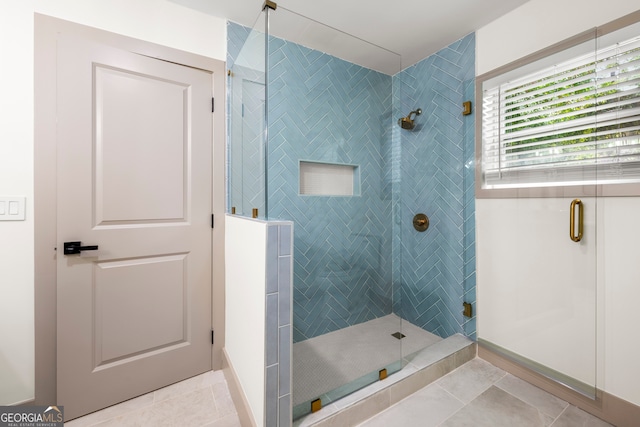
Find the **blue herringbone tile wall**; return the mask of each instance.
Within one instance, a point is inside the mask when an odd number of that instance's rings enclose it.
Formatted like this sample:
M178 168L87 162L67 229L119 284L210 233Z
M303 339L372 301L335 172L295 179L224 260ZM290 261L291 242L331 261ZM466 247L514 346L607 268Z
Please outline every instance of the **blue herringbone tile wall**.
M473 116L462 117L462 101L473 100L473 86L475 55L475 36L471 34L415 65L394 76L394 117L406 116L413 109L420 108L424 111L417 119L416 129L412 131L402 130L394 135L394 144L400 144L401 158L400 166L401 188L398 195L400 234L394 234L394 248L400 248L401 275L400 301L396 310L401 317L431 332L444 337L457 333L474 334L476 320L464 321L462 314L463 296L475 299L474 211L473 196L473 172L465 168L465 160L473 160L474 138ZM412 216L420 212L427 214L430 219L430 228L422 234L412 228Z
M294 266L294 341L300 341L378 317L392 312L391 208L391 132L392 81L391 77L281 39L272 38L269 43L268 96L269 137L268 200L269 218L295 221ZM349 197L299 196L299 160L357 165L360 176L360 195Z
M467 319L462 317L462 301L475 302L474 115L462 117L462 101L474 99L475 36L471 34L428 58L392 77L353 64L275 37L269 40L268 103L268 199L269 219L294 220L294 343L393 312L409 321L443 337L459 332L475 338L475 318ZM359 165L361 195L350 197L302 196L298 194L299 160ZM395 121L416 108L423 108L414 131L401 130ZM430 217L431 225L425 233L417 233L412 226L412 216L422 211ZM228 34L235 49L248 32L231 23Z

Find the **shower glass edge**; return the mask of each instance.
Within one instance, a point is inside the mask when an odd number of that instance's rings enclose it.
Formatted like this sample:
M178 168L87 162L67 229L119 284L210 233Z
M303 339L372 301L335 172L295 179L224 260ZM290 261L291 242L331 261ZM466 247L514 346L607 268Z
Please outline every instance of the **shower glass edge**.
M267 218L266 205L266 146L267 142L266 93L266 66L265 57L267 38L267 13L260 12L252 28L235 26L235 31L242 32L233 36L244 41L236 55L229 49L227 82L228 144L227 184L228 189L227 212L244 217Z
M399 239L399 200L400 182L399 163L392 160L400 151L400 134L394 120L392 76L401 71L401 57L396 54L278 6L276 10L266 9L265 102L265 218L295 222L294 248L293 323L292 397L293 419L301 418L320 406L325 406L403 368L402 341L390 335L402 331L402 320L395 313L399 313L400 251L391 256L394 239ZM353 195L300 195L300 161L354 166ZM342 59L346 51L359 51L358 65Z

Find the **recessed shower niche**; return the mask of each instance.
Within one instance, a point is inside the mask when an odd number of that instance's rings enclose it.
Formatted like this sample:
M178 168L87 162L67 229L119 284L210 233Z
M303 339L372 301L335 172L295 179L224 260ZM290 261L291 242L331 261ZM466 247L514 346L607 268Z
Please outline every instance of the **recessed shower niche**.
M328 163L305 161L300 161L299 166L299 191L301 195L334 196L356 196L360 195L359 167L355 165Z

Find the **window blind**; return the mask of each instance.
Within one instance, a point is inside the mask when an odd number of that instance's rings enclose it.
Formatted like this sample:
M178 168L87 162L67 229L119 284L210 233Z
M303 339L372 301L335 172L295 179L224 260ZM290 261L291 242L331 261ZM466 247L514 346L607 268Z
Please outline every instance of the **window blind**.
M509 81L483 88L482 123L482 169L485 188L605 183L640 182L640 35L578 56Z

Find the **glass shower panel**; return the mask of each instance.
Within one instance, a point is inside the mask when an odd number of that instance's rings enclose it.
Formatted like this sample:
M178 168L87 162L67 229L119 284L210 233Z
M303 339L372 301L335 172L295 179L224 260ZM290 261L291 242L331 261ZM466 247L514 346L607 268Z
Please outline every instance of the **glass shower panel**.
M637 184L640 180L640 123L638 111L640 107L640 23L635 23L598 37L597 44L596 62L598 105L598 122L596 132L598 145L597 160L597 172L599 181L621 184ZM631 194L637 194L632 189Z
M391 171L392 129L396 120L392 116L392 76L400 70L400 59L398 55L306 18L279 6L276 11L270 11L267 78L268 96L268 218L294 221L293 372L293 396L294 419L301 417L320 404L326 405L399 369L401 365L401 341L391 334L401 331L401 318L393 314L392 209L393 180ZM348 170L349 174L333 179L325 176L321 195L300 194L300 166L301 162L324 174ZM360 55L345 60L345 48ZM344 186L344 176L354 181ZM342 183L332 190L333 183Z
M239 26L230 27L230 31L243 32L234 38L245 41L237 54L229 58L228 85L229 119L228 123L229 141L228 151L229 157L228 173L229 185L229 199L227 205L230 211L242 216L252 216L256 208L258 216L266 215L265 165L266 129L266 76L265 63L266 23L265 12L261 12L252 30Z
M426 331L429 335L424 335L425 347L440 340L462 333L472 337L475 332L475 277L474 178L474 114L463 115L462 106L465 101L473 101L475 74L475 39L472 33L394 76L394 118L404 118L421 109L421 115L414 115L415 127L411 129L394 126L393 178L398 184L394 193L394 256L398 255L401 279L397 291L402 294L401 302L395 311L409 324ZM420 231L414 227L414 217L425 214L429 219L428 230ZM469 304L470 310L463 314L463 302Z
M596 157L596 145L585 123L593 113L596 100L594 57L596 42L594 38L525 67L483 82L484 101L489 103L487 92L499 86L501 99L526 100L517 109L502 111L501 130L517 142L499 147L501 165L517 164L499 178L513 180L509 185L517 197L480 199L476 203L478 243L477 254L480 289L479 301L482 318L479 327L479 342L485 347L585 395L595 398L597 379L597 306L597 258L596 223L598 206L596 170L590 162ZM537 136L535 127L553 122L558 136L550 137L548 133ZM545 170L540 167L540 159L552 157L562 158ZM536 146L536 156L531 156L526 150ZM515 123L520 129L509 129L510 123ZM571 114L577 110L581 113L577 119ZM514 184L519 178L527 184ZM538 142L546 138L546 144Z

